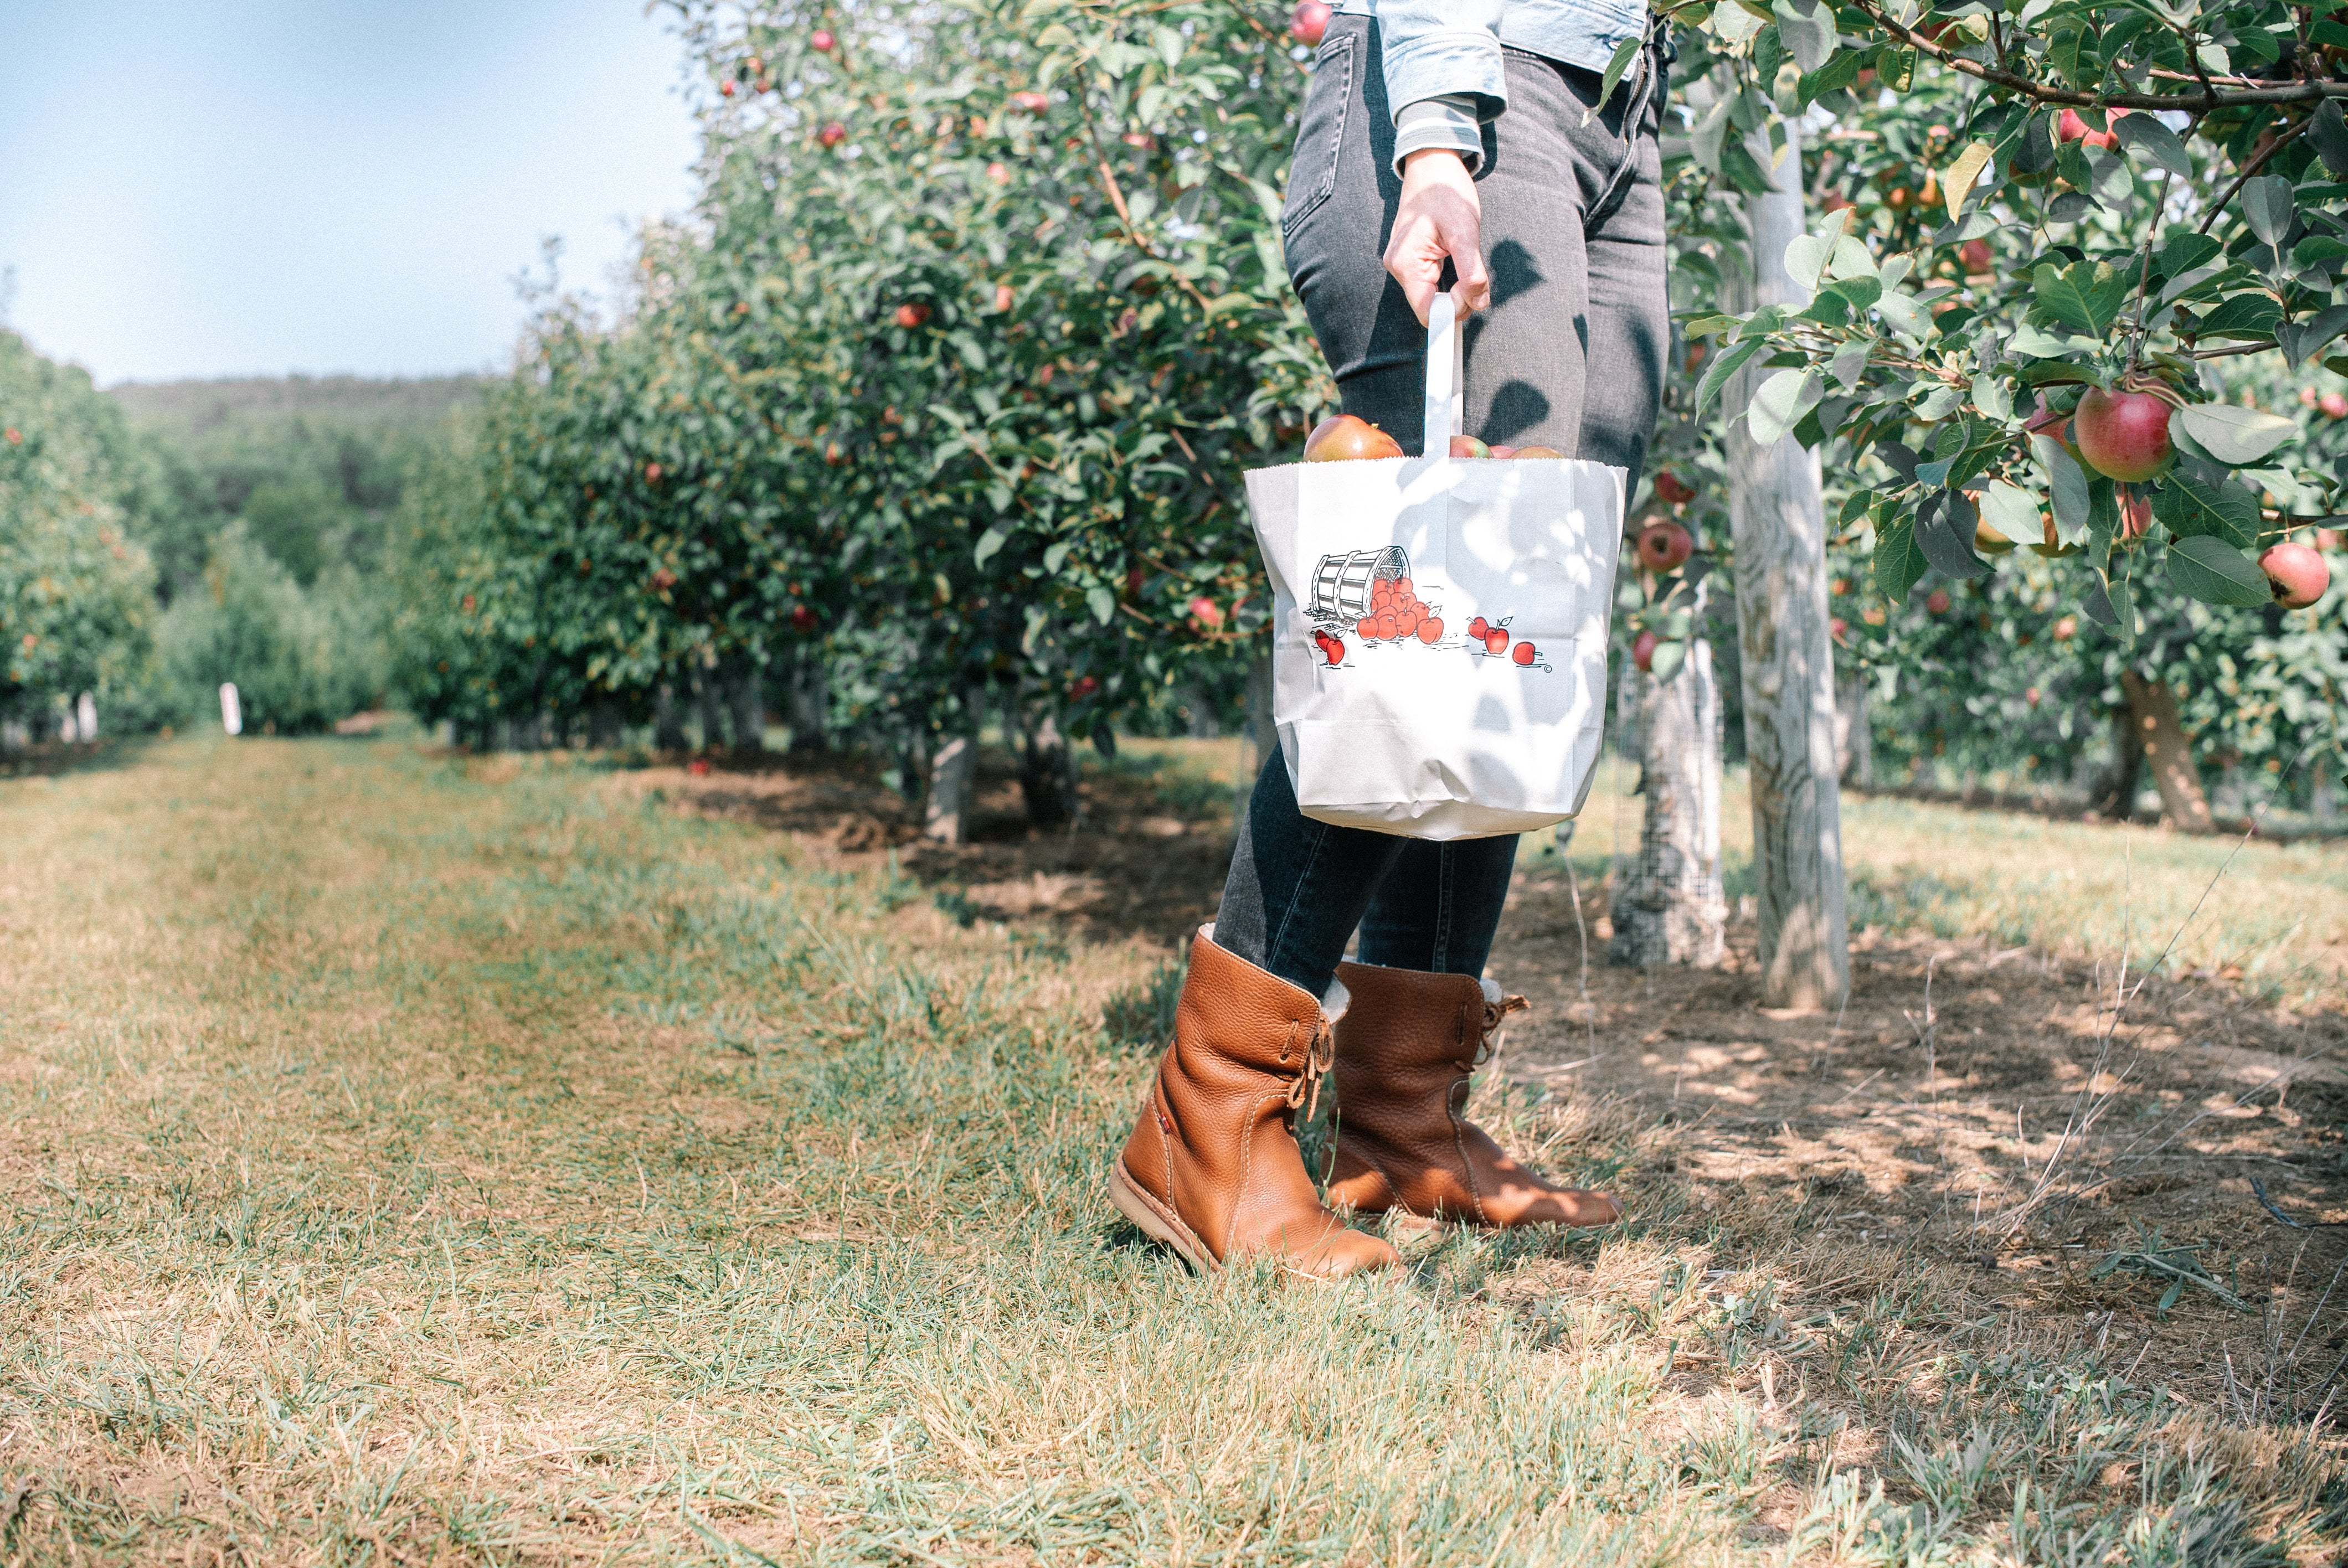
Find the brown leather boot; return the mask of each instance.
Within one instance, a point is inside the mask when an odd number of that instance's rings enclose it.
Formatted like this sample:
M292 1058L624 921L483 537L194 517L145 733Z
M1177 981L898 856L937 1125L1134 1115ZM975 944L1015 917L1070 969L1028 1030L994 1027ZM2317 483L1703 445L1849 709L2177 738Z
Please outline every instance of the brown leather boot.
M1472 976L1430 973L1348 963L1339 966L1338 979L1350 993L1348 1007L1335 1026L1338 1134L1328 1200L1370 1214L1398 1208L1422 1217L1504 1226L1547 1222L1586 1227L1621 1219L1621 1206L1610 1196L1556 1186L1513 1160L1487 1133L1462 1116L1473 1069L1485 1059L1488 1035L1505 1015L1528 1004Z
M1331 1035L1320 1006L1308 993L1215 946L1203 927L1194 939L1188 975L1178 1002L1175 1031L1130 1138L1109 1176L1110 1197L1145 1233L1169 1245L1202 1273L1244 1255L1275 1255L1296 1273L1325 1279L1397 1264L1400 1257L1383 1239L1350 1229L1320 1201L1293 1136L1292 1119L1328 1068Z

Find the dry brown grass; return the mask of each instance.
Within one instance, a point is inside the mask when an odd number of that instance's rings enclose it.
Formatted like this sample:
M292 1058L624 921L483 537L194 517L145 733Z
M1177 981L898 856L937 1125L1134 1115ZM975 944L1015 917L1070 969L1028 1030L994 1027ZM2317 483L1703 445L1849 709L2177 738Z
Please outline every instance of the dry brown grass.
M2327 1434L2236 1413L2098 1356L2073 1306L1997 1299L1948 1260L1818 1222L1834 1195L1802 1148L1754 1182L1723 1172L1707 1122L1660 1117L1642 1089L1486 1085L1482 1112L1558 1169L1632 1193L1641 1221L1608 1235L1444 1235L1414 1244L1407 1276L1336 1290L1297 1290L1250 1270L1200 1281L1116 1221L1099 1184L1149 1060L1098 1021L1147 1017L1164 933L1056 920L1052 888L997 919L963 886L924 887L878 850L677 812L676 797L727 784L537 759L469 764L385 741L167 745L66 776L0 784L0 1562L46 1563L899 1562L1457 1563L1999 1560L2243 1563L2326 1556L2348 1516ZM973 887L1069 872L984 864Z

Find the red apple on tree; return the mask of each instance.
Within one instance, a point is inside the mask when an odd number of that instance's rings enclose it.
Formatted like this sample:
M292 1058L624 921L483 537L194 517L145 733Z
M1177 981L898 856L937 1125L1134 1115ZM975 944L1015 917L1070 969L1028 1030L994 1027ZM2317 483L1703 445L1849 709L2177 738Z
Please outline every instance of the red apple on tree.
M1291 37L1308 47L1319 46L1324 36L1327 26L1334 13L1333 6L1323 0L1300 0L1292 12L1290 28Z
M2348 395L2334 391L2322 394L2317 400L2317 406L2325 417L2335 420L2348 418Z
M789 620L794 630L803 633L812 630L816 624L816 616L810 607L805 604L798 604L792 609Z
M1651 672L1653 656L1661 640L1654 630L1649 629L1639 631L1632 645L1631 656L1635 668L1643 672Z
M2055 621L2050 630L2050 635L2056 642L2065 642L2076 636L2077 623L2075 617L2065 615Z
M2330 569L2322 554L2309 546L2285 540L2271 547L2260 556L2260 564L2271 582L2276 602L2288 610L2304 608L2318 601L2329 588Z
M835 46L837 40L829 29L818 28L809 36L810 46L818 53L829 54Z
M1952 601L1950 596L1945 589L1935 589L1927 596L1926 606L1929 612L1936 615L1944 613L1950 609Z
M1187 607L1190 617L1196 624L1208 630L1219 629L1224 620L1224 611L1205 595L1193 598Z
M729 97L735 96L736 89L736 84L730 78L721 82L719 90L723 96Z
M648 483L657 484L662 477L664 471L662 465L655 461L646 463L644 467L644 477Z
M1962 271L1968 275L1978 275L1990 273L1994 257L1985 239L1976 238L1966 241L1959 247L1958 259Z
M1049 99L1043 92L1030 90L1024 90L1010 94L1010 101L1014 107L1031 113L1040 113L1048 108Z
M818 135L818 140L822 147L828 149L835 148L848 137L848 131L844 125L836 120L823 125Z
M932 307L925 302L908 302L896 308L893 320L899 327L910 330L920 327L931 317Z
M2172 405L2162 397L2147 392L2110 392L2092 387L2081 399L2072 422L2081 458L2098 474L2125 482L2139 482L2156 477L2168 466L2174 456L2168 428Z
M1642 566L1659 574L1675 570L1688 559L1693 549L1693 540L1687 529L1675 521L1657 520L1642 528L1636 538L1636 548Z
M1654 483L1656 497L1667 504L1676 506L1694 499L1697 493L1696 489L1684 481L1673 470L1663 469L1656 474Z
M2075 108L2066 108L2060 114L2056 135L2062 142L2081 141L2107 150L2116 147L2117 142L2116 132L2110 129L2099 131L2091 129ZM2106 110L2107 122L2125 114L2127 110Z
M1352 415L1341 414L1322 421L1308 436L1303 459L1307 462L1392 458L1405 456L1399 443L1375 425Z

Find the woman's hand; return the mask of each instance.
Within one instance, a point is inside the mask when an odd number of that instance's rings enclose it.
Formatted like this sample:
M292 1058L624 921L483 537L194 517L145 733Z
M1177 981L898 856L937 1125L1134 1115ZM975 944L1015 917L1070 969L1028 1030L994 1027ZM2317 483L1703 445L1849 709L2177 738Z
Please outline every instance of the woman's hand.
M1423 324L1427 321L1445 260L1452 261L1457 278L1452 293L1462 309L1483 310L1489 302L1490 284L1480 250L1480 203L1478 190L1458 152L1426 148L1405 158L1402 193L1383 261Z

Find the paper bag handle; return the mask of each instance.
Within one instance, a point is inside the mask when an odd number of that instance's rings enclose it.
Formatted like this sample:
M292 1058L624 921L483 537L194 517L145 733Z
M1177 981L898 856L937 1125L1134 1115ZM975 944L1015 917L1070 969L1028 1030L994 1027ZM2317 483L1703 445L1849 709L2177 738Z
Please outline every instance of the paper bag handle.
M1427 456L1447 456L1451 438L1464 425L1464 333L1451 292L1439 292L1432 302L1427 327L1426 373L1424 415L1423 454Z

